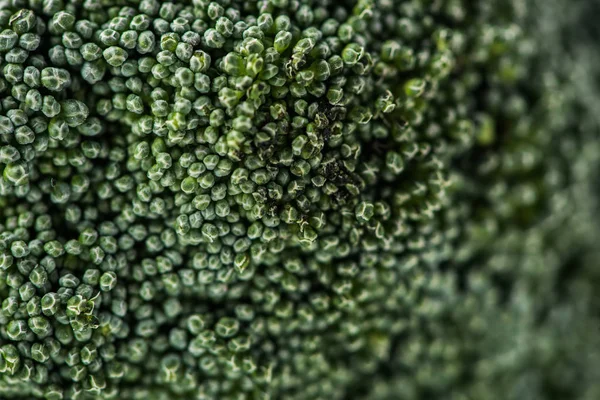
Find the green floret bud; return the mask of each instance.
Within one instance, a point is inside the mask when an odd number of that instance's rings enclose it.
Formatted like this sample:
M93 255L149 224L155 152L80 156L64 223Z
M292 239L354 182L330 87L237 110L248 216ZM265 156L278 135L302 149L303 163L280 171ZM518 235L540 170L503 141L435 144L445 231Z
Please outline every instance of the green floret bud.
M404 88L405 94L409 97L416 97L420 96L423 92L425 87L425 81L424 81L420 79L413 79L405 83Z
M105 272L100 278L99 284L102 291L109 291L113 289L116 284L117 278L116 274L112 272Z
M222 64L223 71L229 75L236 76L241 76L244 70L244 62L243 57L236 53L232 52L223 57Z
M211 28L204 32L203 38L206 45L211 48L222 48L226 41L225 37L216 30Z
M12 16L9 21L9 24L11 27L17 34L22 35L33 30L35 27L37 22L35 14L32 10L22 9L20 11Z
M61 115L64 119L67 124L71 127L75 127L79 126L83 124L87 118L89 114L89 109L83 102L75 100L67 100L61 103Z
M0 34L0 51L6 52L12 49L16 44L19 38L18 34L14 31L9 29L4 29Z
M67 12L61 11L55 14L49 24L49 29L54 33L60 34L69 31L71 31L76 21L75 16Z
M143 114L144 109L144 105L142 99L138 96L134 94L131 94L127 96L126 104L127 110L136 114Z
M41 84L49 90L56 92L61 92L66 88L71 85L71 78L70 74L67 70L60 68L56 68L51 67L45 68L41 71Z
M138 35L136 47L136 51L141 54L146 54L150 53L154 50L156 43L156 39L153 33L149 31L145 30Z
M0 355L2 362L0 365L3 373L7 373L9 376L13 376L17 372L21 366L21 357L19 352L15 346L11 344L4 344L0 349Z
M99 46L94 43L86 43L81 46L79 50L82 56L85 61L94 61L102 57L102 50Z
M215 28L219 34L220 34L225 37L229 37L233 34L234 26L233 22L229 19L225 17L219 17L217 21L216 20Z
M225 317L219 320L215 327L215 331L219 336L224 337L230 337L235 336L239 329L239 323L236 319Z
M9 164L4 168L3 177L5 181L10 183L16 186L26 185L29 181L29 174L27 165L24 162L18 161Z
M194 52L190 59L190 68L194 73L200 72L204 72L208 70L211 64L211 58L209 54L203 51L199 50Z
M292 40L292 35L290 32L284 31L279 31L275 37L274 43L274 47L279 53L283 53L291 44Z
M39 46L41 42L41 37L38 35L31 33L25 33L20 36L19 41L19 46L23 49L28 51L32 51L36 50Z
M352 66L356 65L362 58L364 54L364 49L356 43L351 43L346 46L342 52L341 56L345 64Z
M44 96L43 100L42 109L41 111L48 117L51 118L57 116L61 111L61 106L59 102L52 96Z
M115 67L121 66L128 58L128 53L123 49L117 46L111 46L103 51L103 56L107 63L112 66Z
M45 363L50 357L50 353L48 347L41 343L34 343L31 348L31 352L32 358L36 361L40 363Z
M14 320L9 322L6 328L6 333L9 339L13 341L20 341L24 339L27 334L28 330L26 321L22 320Z

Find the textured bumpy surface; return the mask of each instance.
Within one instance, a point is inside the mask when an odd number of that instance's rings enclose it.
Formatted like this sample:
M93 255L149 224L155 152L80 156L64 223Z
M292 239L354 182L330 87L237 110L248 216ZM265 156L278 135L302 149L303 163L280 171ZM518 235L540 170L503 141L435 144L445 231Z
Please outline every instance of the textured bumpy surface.
M0 0L0 399L242 400L247 399L597 400L600 396L600 337L598 188L594 181L600 154L596 121L600 113L595 18L599 7L591 0L171 0Z

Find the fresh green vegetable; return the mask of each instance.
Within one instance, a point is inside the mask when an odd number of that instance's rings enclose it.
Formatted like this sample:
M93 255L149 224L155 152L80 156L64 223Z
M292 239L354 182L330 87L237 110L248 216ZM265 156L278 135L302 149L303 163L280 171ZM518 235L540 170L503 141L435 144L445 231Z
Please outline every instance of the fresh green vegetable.
M171 0L0 0L0 399L88 400L379 399L527 399L600 399L598 200L598 64L593 47L600 34L593 26L593 1L539 0Z

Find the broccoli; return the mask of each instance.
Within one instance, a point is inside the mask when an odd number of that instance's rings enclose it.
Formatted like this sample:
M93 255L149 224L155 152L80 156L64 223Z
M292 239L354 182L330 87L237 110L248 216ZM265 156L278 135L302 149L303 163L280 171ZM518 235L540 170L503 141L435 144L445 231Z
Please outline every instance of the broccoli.
M592 399L600 398L600 305L596 290L600 282L597 216L600 196L594 174L600 168L598 60L591 49L600 36L592 20L594 1L537 0L0 0L0 399L92 400L443 399L457 400Z

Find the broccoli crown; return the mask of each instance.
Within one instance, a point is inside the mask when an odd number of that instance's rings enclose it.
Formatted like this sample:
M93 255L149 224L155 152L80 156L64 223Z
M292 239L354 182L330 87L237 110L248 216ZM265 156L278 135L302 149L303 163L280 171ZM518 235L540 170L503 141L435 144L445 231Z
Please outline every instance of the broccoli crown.
M560 0L345 0L0 0L0 397L10 399L82 400L405 399L596 399L600 396L597 282L597 191L592 174L600 166L595 113L598 69L586 48L600 32L572 30L586 14L563 14Z

